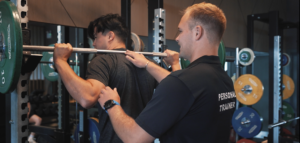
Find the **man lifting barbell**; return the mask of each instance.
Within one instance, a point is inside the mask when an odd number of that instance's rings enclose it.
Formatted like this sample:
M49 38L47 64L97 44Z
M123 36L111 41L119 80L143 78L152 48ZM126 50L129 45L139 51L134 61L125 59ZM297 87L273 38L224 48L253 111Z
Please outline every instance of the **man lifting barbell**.
M55 44L54 55L54 59L55 65L60 76L71 96L85 108L93 107L96 103L99 111L99 119L100 143L110 143L112 142L117 143L122 142L113 129L113 128L108 115L97 102L101 89L105 88L105 86L113 87L117 87L120 94L121 105L125 112L133 118L137 117L151 98L157 83L153 77L144 69L141 69L136 67L126 59L124 54L105 54L97 55L90 63L87 70L86 80L78 77L68 65L67 60L70 56L73 49L70 44ZM128 31L123 20L116 14L107 14L109 15L102 16L90 23L88 30L89 37L94 40L93 45L96 49L119 51L123 51L125 53L126 48L125 45L125 41Z
M179 24L179 34L176 40L180 46L180 56L190 61L192 63L185 69L171 73L152 63L142 55L128 51L126 58L138 67L145 69L160 82L152 98L139 116L135 120L126 114L121 106L113 106L117 103L123 103L118 94L119 90L118 88L111 89L111 86L101 90L100 98L98 100L102 107L108 112L115 131L124 142L152 142L155 138L159 138L161 142L192 142L215 143L221 143L228 142L232 115L235 109L235 103L236 99L232 80L223 69L218 56L218 47L226 26L226 19L224 13L215 5L203 2L204 3L195 4L187 8Z

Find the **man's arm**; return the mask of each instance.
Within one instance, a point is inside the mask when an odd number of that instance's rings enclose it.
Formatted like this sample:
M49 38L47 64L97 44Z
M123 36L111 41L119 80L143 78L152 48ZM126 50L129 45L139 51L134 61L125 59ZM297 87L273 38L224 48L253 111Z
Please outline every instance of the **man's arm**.
M70 56L73 50L71 45L69 44L55 44L54 54L54 58L55 66L65 86L70 94L82 107L86 108L90 108L94 106L99 96L101 89L105 87L105 85L99 81L97 80L91 79L85 80L78 76L76 74L67 62L67 60Z
M108 113L114 129L123 142L127 143L139 143L152 142L155 138L153 137L149 134L136 123L135 120L128 116L124 111L121 106L116 105L111 108L107 110ZM104 104L107 100L113 99L119 103L120 103L120 98L117 92L116 87L113 91L110 87L107 87L101 90L100 98L98 100L102 108L103 108Z
M176 71L181 69L179 62L179 54L178 52L166 49L164 52L165 53L167 53L167 57L164 58L164 59L167 63L171 65L172 69L172 71Z
M153 63L144 57L144 55L140 54L130 51L127 50L125 54L126 54L126 58L136 66L140 68L146 68L147 71L156 79L158 83L160 83L162 79L163 79L170 74L170 72L154 63Z

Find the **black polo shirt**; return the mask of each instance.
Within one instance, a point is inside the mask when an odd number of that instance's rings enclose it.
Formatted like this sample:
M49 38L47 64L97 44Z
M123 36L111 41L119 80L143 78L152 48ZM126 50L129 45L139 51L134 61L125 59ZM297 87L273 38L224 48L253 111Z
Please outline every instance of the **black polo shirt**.
M151 100L141 114L137 117L136 122L147 132L154 137L159 138L161 142L176 143L176 142L187 143L224 143L228 141L229 137L231 121L232 116L235 109L235 94L233 84L231 79L223 69L218 56L203 56L192 63L185 69L172 73L160 82Z

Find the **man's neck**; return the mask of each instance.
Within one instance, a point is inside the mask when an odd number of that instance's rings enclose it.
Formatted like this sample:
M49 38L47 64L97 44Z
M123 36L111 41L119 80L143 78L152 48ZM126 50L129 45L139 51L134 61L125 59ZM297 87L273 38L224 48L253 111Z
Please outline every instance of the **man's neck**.
M199 58L203 56L218 56L218 46L214 46L209 44L195 44L193 48L192 47L193 51L192 54L189 60L191 62L192 62Z
M116 49L125 48L126 50L126 48L125 44L121 43L114 43L116 44L111 44L107 49L107 50L111 50Z

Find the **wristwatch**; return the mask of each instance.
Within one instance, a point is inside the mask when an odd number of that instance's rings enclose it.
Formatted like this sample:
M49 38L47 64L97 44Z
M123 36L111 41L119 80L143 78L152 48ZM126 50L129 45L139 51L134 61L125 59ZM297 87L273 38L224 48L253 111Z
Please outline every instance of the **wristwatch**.
M105 102L104 106L104 110L107 112L107 110L111 108L115 105L120 105L117 101L113 100L109 100Z

